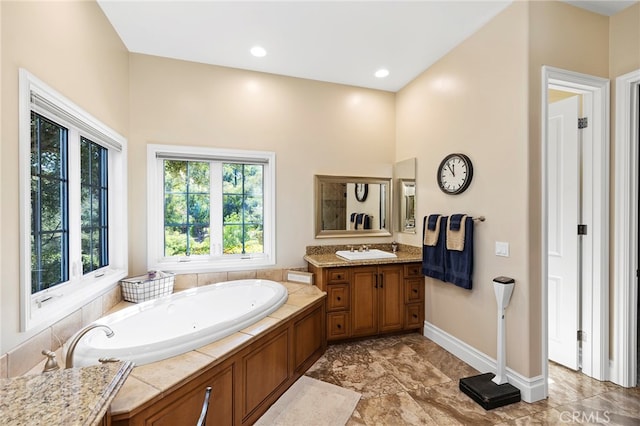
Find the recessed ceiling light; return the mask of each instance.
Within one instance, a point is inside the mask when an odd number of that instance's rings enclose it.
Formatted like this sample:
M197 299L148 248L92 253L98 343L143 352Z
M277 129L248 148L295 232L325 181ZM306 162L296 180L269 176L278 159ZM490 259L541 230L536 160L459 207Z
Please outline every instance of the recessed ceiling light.
M263 47L259 46L255 46L250 49L251 54L256 57L262 57L266 56L267 52Z
M384 68L377 70L374 75L378 78L384 78L388 76L389 74L389 70L388 70Z

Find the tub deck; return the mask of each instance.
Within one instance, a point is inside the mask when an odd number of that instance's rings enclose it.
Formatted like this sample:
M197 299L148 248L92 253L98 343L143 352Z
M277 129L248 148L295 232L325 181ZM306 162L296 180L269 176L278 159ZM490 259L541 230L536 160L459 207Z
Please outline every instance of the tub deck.
M325 297L326 293L314 286L288 282L280 282L287 288L288 296L286 303L270 315L250 326L222 339L192 351L167 359L140 366L134 368L118 394L112 402L110 412L113 418L135 412L160 400L169 392L177 388L187 380L197 375L202 370L222 361L248 346L254 339L270 331L283 322ZM132 305L128 302L121 302L110 313L120 310Z

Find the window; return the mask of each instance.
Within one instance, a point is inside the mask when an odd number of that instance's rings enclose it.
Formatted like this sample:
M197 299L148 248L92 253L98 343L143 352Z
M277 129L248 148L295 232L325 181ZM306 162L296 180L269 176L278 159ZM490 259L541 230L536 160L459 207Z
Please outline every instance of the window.
M126 140L24 70L20 70L20 111L21 271L21 327L23 331L46 325L65 316L116 284L118 280L126 275L127 263L126 216Z
M268 152L243 151L160 145L148 145L148 211L152 212L149 216L148 239L148 269L197 272L236 269L244 269L275 264L274 221L275 189L275 154Z

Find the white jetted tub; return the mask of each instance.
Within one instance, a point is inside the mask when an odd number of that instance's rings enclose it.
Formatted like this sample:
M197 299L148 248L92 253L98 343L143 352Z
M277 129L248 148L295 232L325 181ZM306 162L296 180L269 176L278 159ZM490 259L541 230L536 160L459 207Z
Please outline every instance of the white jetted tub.
M257 279L248 279L220 283L191 289L129 307L101 318L93 323L106 325L113 330L114 334L111 338L107 338L104 327L90 330L78 343L74 351L73 366L78 367L98 364L100 358L114 358L124 361L132 361L138 366L175 356L198 348L225 337L258 321L272 313L286 302L289 293L283 285L273 281Z

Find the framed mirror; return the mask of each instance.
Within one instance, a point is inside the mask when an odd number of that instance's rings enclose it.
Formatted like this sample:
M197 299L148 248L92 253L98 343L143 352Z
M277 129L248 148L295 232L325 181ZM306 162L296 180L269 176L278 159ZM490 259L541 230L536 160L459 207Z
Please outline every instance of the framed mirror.
M390 236L391 212L391 178L360 177L315 175L315 218L316 238L354 237L363 236L369 237Z
M398 218L395 229L398 231L406 233L416 233L416 158L412 158L396 163L394 167L394 177L396 184L396 196L394 202L394 210Z
M400 198L400 228L401 232L414 233L416 232L415 219L415 180L402 179L400 182L400 191L401 189Z

